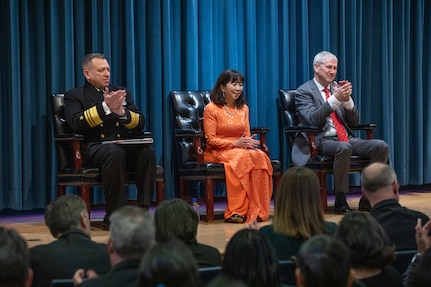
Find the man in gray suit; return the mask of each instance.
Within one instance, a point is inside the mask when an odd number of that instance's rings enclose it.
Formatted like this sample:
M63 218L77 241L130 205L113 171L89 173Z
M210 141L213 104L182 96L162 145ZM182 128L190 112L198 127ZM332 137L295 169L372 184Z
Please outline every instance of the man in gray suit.
M335 55L324 50L316 55L313 62L314 78L301 85L296 91L295 102L299 117L299 124L319 128L319 132L315 136L315 142L319 153L334 157L333 173L334 177L334 187L336 195L334 210L336 214L343 214L351 211L346 199L346 194L349 190L348 173L351 155L357 155L369 158L371 162L388 162L389 146L382 140L375 139L369 140L355 137L348 125L357 125L359 121L359 113L351 96L352 92L352 84L348 81L335 81L339 61ZM308 146L305 133L301 133L296 137L292 152L292 160L295 165L302 166L306 164L310 157ZM361 198L360 206L367 206L365 198Z

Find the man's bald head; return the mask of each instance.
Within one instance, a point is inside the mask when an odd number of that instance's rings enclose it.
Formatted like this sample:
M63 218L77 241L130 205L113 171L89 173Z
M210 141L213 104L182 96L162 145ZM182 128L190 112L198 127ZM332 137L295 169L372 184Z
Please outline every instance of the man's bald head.
M398 184L396 174L393 168L387 164L381 163L372 163L363 170L361 174L361 185L362 191L369 200L372 206L376 203L382 200L392 198L396 198L398 201Z

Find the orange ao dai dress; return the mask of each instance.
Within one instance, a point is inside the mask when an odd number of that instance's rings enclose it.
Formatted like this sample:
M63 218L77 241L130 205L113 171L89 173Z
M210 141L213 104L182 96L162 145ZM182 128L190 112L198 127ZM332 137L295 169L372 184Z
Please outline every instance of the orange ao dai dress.
M246 217L248 223L259 218L264 221L268 219L270 211L270 203L272 192L272 175L273 169L269 158L260 148L248 149L233 146L233 143L243 135L250 136L249 111L248 106L244 105L240 108L234 111L230 111L225 107L215 105L212 101L205 107L203 123L204 125L204 130L207 146L204 155L204 160L208 162L216 162L224 164L226 181L227 199L227 207L224 214L225 219L229 219L232 215L238 214Z

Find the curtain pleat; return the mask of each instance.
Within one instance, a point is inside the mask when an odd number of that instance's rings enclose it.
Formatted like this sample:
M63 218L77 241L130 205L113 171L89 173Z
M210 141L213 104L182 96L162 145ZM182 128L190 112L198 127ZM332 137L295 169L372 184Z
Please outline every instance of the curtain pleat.
M0 47L1 66L0 87L2 93L1 120L0 209L9 208L19 210L45 207L56 195L56 157L53 144L50 105L50 94L64 91L84 84L81 65L82 56L91 52L105 53L111 63L111 83L127 87L146 117L146 130L151 131L155 140L154 147L158 162L165 168L166 198L175 197L173 156L172 123L169 94L171 90L212 89L218 75L226 68L237 69L245 75L245 92L250 110L251 125L269 127L268 143L272 158L279 158L287 169L289 165L289 157L284 138L277 102L279 89L295 88L313 76L313 55L322 50L330 50L339 57L338 79L349 79L354 85L353 97L361 115L361 122L373 122L377 124L376 137L386 140L391 148L391 162L402 185L431 183L431 116L427 109L431 103L431 76L429 72L431 48L431 0L413 0L350 1L346 0L159 0L102 1L96 0L44 0L40 1L20 0L0 0L0 27L3 43ZM93 197L93 202L103 202L103 193L99 189ZM131 188L128 196L135 197L136 190ZM357 176L354 182L359 185Z

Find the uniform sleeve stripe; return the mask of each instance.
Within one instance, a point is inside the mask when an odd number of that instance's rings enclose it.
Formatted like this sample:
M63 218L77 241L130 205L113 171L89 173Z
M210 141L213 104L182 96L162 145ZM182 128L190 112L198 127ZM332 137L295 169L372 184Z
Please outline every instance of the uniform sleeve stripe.
M139 123L140 119L140 115L131 111L128 112L130 112L131 120L129 123L124 125L127 129L132 129L136 127Z
M103 122L98 113L96 106L93 107L84 111L84 116L86 120L90 127L92 127L92 128L99 125L103 123Z

